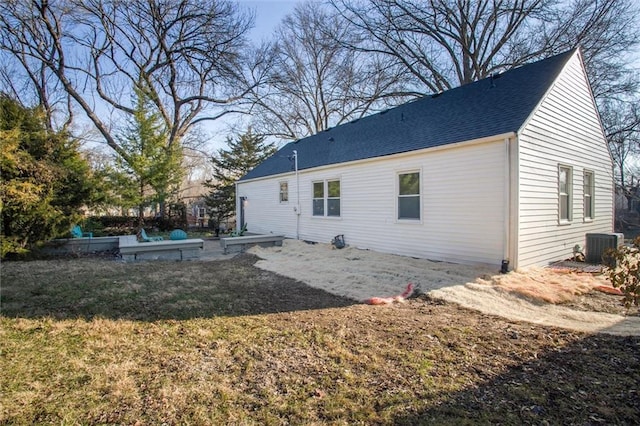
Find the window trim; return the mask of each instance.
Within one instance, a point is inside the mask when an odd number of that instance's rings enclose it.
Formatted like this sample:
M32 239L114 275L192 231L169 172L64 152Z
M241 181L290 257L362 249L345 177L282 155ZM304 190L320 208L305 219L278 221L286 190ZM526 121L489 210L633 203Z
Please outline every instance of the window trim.
M585 169L583 172L583 222L592 222L595 218L595 173L593 170ZM591 180L590 185L590 190L588 194L585 186L585 176L590 175ZM587 207L587 197L589 204L590 216L586 215Z
M279 181L279 203L282 204L288 204L289 200L289 194L288 181ZM283 192L283 184L286 185L286 192ZM286 199L283 200L283 194L286 195Z
M573 223L573 185L574 181L573 176L573 167L563 164L558 164L557 172L558 184L558 223L561 225L567 225ZM562 170L563 169L567 170L567 186L568 191L566 194L561 192L561 182L560 178ZM567 218L562 218L562 208L563 196L566 196L567 202Z
M328 217L337 218L341 217L341 183L340 179L329 179L325 181L325 216ZM329 184L333 182L338 182L338 189L339 193L338 197L331 197L329 190ZM330 214L329 204L329 200L338 200L338 210L339 214L337 215Z
M315 180L311 181L312 195L311 200L312 198L311 214L312 218L339 219L342 217L342 189L341 178L337 177L335 178L331 178ZM329 215L329 200L338 200L339 208L339 215ZM329 182L338 182L339 193L339 197L329 197ZM322 183L323 194L322 198L315 197L315 185ZM315 202L321 200L323 209L322 214L315 214Z
M423 173L421 168L416 169L400 170L395 173L395 219L397 223L421 224L423 220ZM399 201L401 197L407 198L418 196L418 202L419 206L418 208L419 218L400 218L400 210ZM400 175L414 174L412 173L418 173L418 194L404 195L400 194Z
M322 180L311 181L312 191L312 206L311 210L312 214L312 217L325 217L326 211L325 207L326 191L325 189L326 183ZM322 198L315 197L315 190L316 184L319 184L322 183L322 188L323 192L322 194ZM322 214L316 214L315 206L317 201L323 200L322 207Z

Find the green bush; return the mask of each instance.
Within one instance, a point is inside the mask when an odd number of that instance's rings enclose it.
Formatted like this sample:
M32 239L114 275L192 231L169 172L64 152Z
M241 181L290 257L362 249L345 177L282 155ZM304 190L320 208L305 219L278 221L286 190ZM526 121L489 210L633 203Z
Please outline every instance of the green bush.
M79 142L63 132L54 132L46 127L41 109L36 108L26 108L6 95L0 94L0 167L2 171L0 182L0 220L1 258L24 255L43 242L59 236L68 236L69 230L81 218L80 211L84 206L91 205L95 192L96 185L87 162L79 152Z
M96 222L99 222L103 228L127 228L134 227L137 221L137 217L127 216L93 216L89 219Z
M96 236L102 236L104 233L104 226L100 220L96 217L90 216L82 220L79 224L84 232L92 232Z
M606 256L612 260L611 266L605 268L605 272L608 276L613 286L620 289L624 295L623 303L628 308L633 305L640 306L640 236L634 240L631 246L623 246L615 250L609 250Z
M82 226L84 231L92 231L96 235L106 236L109 235L122 235L135 234L139 228L137 217L129 216L91 216L84 221ZM156 228L162 231L170 231L174 229L187 229L187 224L185 219L184 221L182 215L176 214L168 215L163 218L159 217L150 217L144 218L143 228L148 229L152 229Z
M86 218L82 225L83 229L94 233L94 236L103 236L126 235L135 234L138 228L137 223L137 217L125 216L91 216Z

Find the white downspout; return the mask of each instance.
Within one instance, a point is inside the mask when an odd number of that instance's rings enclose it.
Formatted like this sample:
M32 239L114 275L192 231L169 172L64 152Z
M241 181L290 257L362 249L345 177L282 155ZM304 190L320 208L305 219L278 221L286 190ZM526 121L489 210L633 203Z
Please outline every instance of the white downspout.
M240 212L239 191L239 186L237 180L234 185L235 185L235 217L236 227L235 231L239 231L239 230L242 225L238 225L238 224L240 220L239 215L240 217Z
M514 266L510 257L510 243L511 239L510 237L511 225L510 221L511 213L511 163L510 138L504 138L504 155L503 178L504 185L503 186L503 254L501 271L504 272Z
M299 240L300 218L301 211L300 210L300 199L299 180L298 161L298 157L297 150L293 150L294 160L294 164L296 180L296 205L294 208L296 215L296 239Z

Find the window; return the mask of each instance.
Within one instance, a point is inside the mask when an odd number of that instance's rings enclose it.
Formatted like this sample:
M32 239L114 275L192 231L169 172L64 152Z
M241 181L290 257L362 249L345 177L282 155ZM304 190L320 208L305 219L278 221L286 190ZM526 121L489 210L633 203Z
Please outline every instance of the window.
M420 219L420 172L413 172L411 173L403 173L398 175L398 219Z
M340 203L341 192L339 180L332 180L328 181L313 182L313 216L340 217L341 212Z
M324 182L313 182L313 216L324 216Z
M334 181L328 181L327 186L328 190L327 191L328 195L327 200L327 216L331 216L340 217L340 183L339 179Z
M288 182L280 182L279 185L280 189L279 190L279 199L280 203L284 203L288 202Z
M572 219L572 213L571 209L572 201L572 168L564 166L559 166L559 218L560 222L570 222Z
M584 220L590 220L594 218L594 191L595 187L594 180L594 173L590 171L584 171L583 185L584 207Z

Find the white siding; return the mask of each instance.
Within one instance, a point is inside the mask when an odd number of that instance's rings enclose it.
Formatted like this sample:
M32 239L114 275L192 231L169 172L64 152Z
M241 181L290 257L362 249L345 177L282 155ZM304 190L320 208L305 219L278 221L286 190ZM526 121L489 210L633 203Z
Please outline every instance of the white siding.
M245 206L245 222L249 232L254 233L269 234L269 233L285 235L292 238L296 238L296 214L294 210L296 193L296 184L295 174L282 175L272 179L260 180L250 183L238 183L237 197L246 196L247 200ZM288 182L288 202L280 202L280 184L284 181Z
M574 245L578 244L584 247L586 232L612 232L613 222L613 195L612 164L602 132L597 114L582 66L576 53L570 60L552 88L519 135L519 207L518 266L545 265L552 261L565 259L571 256ZM572 199L573 219L570 224L559 224L558 164L573 167ZM590 222L583 221L583 170L593 171L595 175L595 219Z
M335 235L344 234L347 244L372 250L416 257L465 263L499 265L503 257L504 243L505 151L504 142L501 140L399 155L300 172L300 239L329 243ZM296 204L296 176L292 172L289 176L289 202L287 206L278 203L278 182L282 180L282 176L238 184L239 194L249 197L245 213L249 231L264 233L282 233L293 239L296 235L296 220L293 208ZM397 173L416 170L421 172L422 219L416 223L396 221L397 188ZM312 217L312 181L341 179L341 218Z

